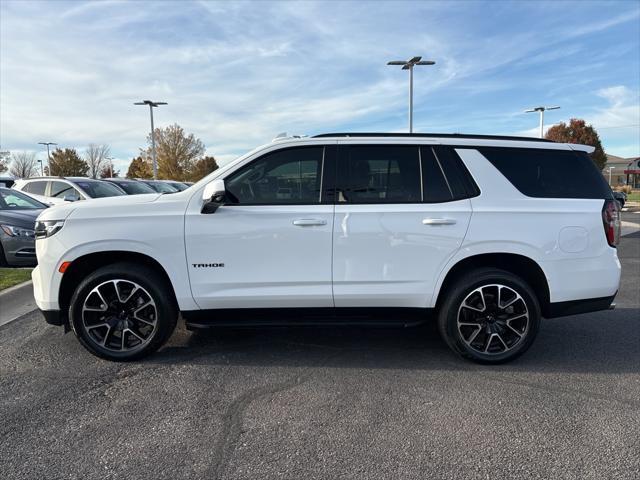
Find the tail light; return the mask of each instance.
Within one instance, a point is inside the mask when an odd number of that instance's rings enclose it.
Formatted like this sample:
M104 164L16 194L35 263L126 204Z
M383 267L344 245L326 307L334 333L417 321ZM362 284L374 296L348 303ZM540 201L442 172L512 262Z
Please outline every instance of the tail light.
M616 200L610 199L605 201L602 211L602 217L605 234L607 241L610 246L615 247L619 243L621 225L619 204Z

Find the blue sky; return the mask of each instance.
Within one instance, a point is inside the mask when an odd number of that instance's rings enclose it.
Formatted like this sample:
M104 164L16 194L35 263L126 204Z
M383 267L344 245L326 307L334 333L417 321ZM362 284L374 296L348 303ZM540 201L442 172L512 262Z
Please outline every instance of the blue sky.
M605 2L450 1L446 2L177 2L161 1L37 2L1 0L0 5L0 149L35 150L39 141L52 141L82 150L90 143L110 143L118 167L123 169L144 144L149 128L148 111L131 103L147 98L170 103L156 111L156 126L177 123L203 140L208 152L225 161L273 138L278 133L312 134L330 131L406 131L408 74L385 61L421 55L438 63L434 66L415 70L415 131L537 135L537 114L524 114L522 110L539 105L561 105L561 109L547 114L547 125L580 116L598 128L608 153L627 157L640 155L640 1Z

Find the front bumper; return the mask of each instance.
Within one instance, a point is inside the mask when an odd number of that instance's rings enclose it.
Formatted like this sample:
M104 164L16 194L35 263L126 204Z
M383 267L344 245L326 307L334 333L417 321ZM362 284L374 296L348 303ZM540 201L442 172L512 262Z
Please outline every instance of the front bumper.
M32 266L37 263L34 240L33 238L23 237L10 237L3 234L1 238L2 245L7 263L12 266Z

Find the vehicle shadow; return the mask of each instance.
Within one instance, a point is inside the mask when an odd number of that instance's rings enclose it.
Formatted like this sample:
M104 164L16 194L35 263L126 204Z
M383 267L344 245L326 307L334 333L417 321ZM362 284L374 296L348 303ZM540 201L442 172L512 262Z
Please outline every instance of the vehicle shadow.
M608 373L640 372L640 308L623 308L618 310L548 320L544 320L534 345L521 357L506 365L488 366L478 365L462 359L450 352L439 336L434 322L413 328L307 327L235 329L211 329L192 332L179 328L167 346L146 361L160 364L230 366L357 368L366 369L463 370L489 370L512 371Z

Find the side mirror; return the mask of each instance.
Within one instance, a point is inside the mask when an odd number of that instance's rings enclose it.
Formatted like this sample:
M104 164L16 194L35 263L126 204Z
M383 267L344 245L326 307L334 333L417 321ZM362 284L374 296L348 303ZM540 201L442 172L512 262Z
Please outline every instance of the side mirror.
M202 196L203 204L201 213L206 214L213 214L221 206L225 204L226 191L225 190L224 180L220 179L216 179L205 186Z
M74 195L65 195L63 198L64 201L70 202L74 202L78 200L78 198Z

